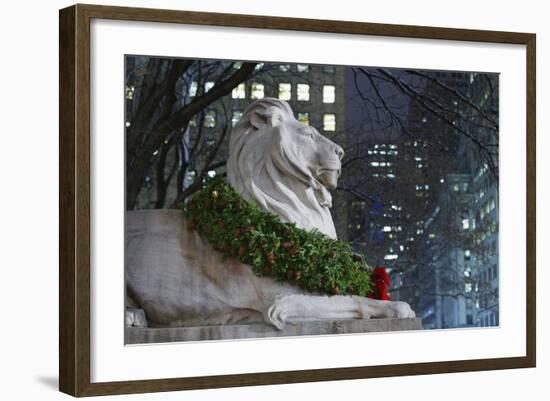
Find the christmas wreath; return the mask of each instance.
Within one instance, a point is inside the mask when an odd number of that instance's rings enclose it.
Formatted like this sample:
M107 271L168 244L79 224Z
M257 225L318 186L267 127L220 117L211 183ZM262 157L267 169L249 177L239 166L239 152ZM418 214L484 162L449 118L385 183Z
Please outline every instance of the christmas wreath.
M203 188L188 201L184 211L189 227L197 230L212 246L226 257L232 257L251 266L256 275L269 276L278 281L287 281L308 291L332 295L351 295L372 296L371 269L362 256L355 253L348 243L332 239L317 231L309 231L299 228L294 223L283 223L277 215L260 210L257 206L244 200L220 176L207 180Z

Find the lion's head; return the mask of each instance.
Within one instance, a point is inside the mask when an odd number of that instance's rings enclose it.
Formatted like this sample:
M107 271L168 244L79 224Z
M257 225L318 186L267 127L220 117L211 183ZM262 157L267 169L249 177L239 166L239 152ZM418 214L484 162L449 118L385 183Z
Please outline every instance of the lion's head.
M341 159L344 153L341 147L323 136L314 128L296 120L288 103L274 98L265 98L252 103L245 111L241 119L232 130L229 148L229 157L227 168L229 183L246 199L254 202L264 210L278 214L284 221L293 222L305 229L316 229L336 239L335 229L329 209L333 201L327 189L335 189L341 169Z

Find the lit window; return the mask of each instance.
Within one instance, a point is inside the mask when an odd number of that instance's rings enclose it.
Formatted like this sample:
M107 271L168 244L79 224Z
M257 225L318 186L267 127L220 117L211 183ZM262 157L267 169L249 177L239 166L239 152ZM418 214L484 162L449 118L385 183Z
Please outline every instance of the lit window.
M391 230L391 226L384 226L383 228L383 232L391 232L392 228Z
M465 250L464 255L465 259L469 260L471 257L471 251L469 250Z
M306 125L309 125L309 113L305 112L301 113L298 113L298 121L299 121Z
M336 115L334 114L323 114L323 130L326 131L335 131L336 129Z
M214 110L210 110L206 112L204 120L204 127L211 128L215 127L216 125L216 111Z
M286 72L290 71L290 64L280 64L279 66L279 70L283 72Z
M323 88L323 103L334 103L335 101L335 86L331 85L324 85Z
M235 99L244 99L246 98L245 85L246 84L242 83L237 86L237 87L233 89L232 94L232 98Z
M465 283L465 293L470 293L472 290L472 284L470 283Z
M470 225L469 223L469 219L462 219L462 229L465 230L469 229Z
M214 85L216 83L212 82L206 82L204 86L205 93L209 91Z
M239 111L234 111L232 117L232 126L235 126L241 118L243 114L243 112Z
M278 86L278 98L281 100L291 100L291 84L289 83L280 83Z
M388 254L384 256L384 259L387 260L394 260L398 259L398 255L396 254Z
M309 91L310 88L308 84L297 84L297 100L300 101L308 101L310 100L310 96Z
M207 172L208 176L212 178L216 176L216 172L213 170L211 170Z
M264 85L259 83L252 83L251 88L251 93L250 95L252 99L262 99L264 96Z
M309 70L309 65L305 64L297 64L297 72L308 72Z
M135 91L135 87L133 86L126 86L126 99L131 100L133 99L134 91Z
M192 97L196 96L198 86L196 81L192 81L189 88L189 96Z

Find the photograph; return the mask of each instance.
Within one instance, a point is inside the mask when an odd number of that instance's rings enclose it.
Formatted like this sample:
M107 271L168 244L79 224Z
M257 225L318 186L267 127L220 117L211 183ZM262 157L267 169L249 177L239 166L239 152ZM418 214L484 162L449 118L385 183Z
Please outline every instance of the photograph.
M138 344L385 332L499 327L499 72L294 63L266 61L208 59L126 54L120 101L124 103L125 161L124 240L125 310L125 344Z

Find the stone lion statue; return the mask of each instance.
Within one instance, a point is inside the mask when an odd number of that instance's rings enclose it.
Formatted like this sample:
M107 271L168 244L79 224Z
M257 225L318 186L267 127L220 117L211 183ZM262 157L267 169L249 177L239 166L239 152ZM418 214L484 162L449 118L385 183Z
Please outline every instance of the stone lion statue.
M143 210L126 212L126 247L125 270L128 304L127 325L146 326L141 309L150 325L163 326L189 326L231 324L244 322L263 321L281 330L288 321L331 319L406 318L416 316L407 303L382 301L356 296L325 296L307 292L295 286L255 275L250 267L232 259L225 259L194 231L188 227L181 210ZM251 103L231 133L227 171L228 182L243 198L258 205L263 210L277 214L284 222L292 222L307 230L316 229L335 239L336 233L330 212L331 196L328 190L336 187L344 152L341 147L324 137L315 129L296 120L290 107L286 102L271 98L265 98Z

